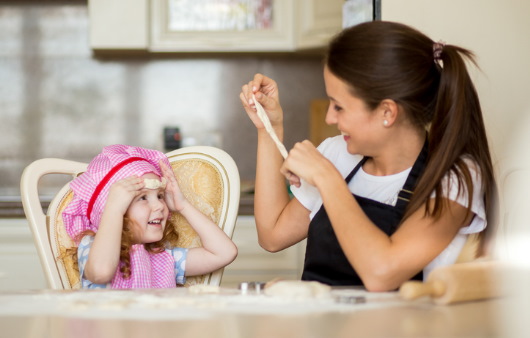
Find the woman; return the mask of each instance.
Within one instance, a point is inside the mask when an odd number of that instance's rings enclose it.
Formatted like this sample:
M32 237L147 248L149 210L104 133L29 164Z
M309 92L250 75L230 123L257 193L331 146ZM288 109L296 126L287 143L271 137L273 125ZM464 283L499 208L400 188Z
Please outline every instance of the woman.
M468 235L472 233L485 233L487 213L491 209L495 188L491 159L478 97L464 63L464 58L474 60L471 52L459 47L435 42L420 32L399 23L374 21L346 29L331 41L325 61L324 78L330 103L325 123L336 124L342 135L325 140L317 150L309 141L297 142L284 162L257 116L253 96L265 109L278 136L283 139L283 114L279 101L278 87L273 80L260 74L242 88L241 98L244 108L258 130L258 154L256 180L255 215L260 245L270 251L279 251L307 238L306 256L302 280L315 280L332 285L364 285L368 290L383 291L397 289L406 280L423 278L436 266L454 263ZM295 198L290 200L284 184L285 177L290 181Z

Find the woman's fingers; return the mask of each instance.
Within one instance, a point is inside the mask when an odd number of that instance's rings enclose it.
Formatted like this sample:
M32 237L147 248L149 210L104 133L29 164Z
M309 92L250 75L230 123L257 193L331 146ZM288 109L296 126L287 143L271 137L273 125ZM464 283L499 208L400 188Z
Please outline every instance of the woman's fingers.
M298 188L299 187L301 186L301 179L296 175L289 171L284 171L286 172L282 172L282 173L287 180L289 184L289 185L293 185Z
M251 105L253 104L252 98L249 99L244 93L245 92L241 92L240 95L240 99L244 108L248 111L249 110L255 112L255 106Z
M329 163L315 147L310 141L306 140L305 141L296 143L293 148L289 151L289 155L283 163L280 171L293 186L300 187L302 179L309 184L314 185L315 183L315 178L323 173L329 171L328 167Z

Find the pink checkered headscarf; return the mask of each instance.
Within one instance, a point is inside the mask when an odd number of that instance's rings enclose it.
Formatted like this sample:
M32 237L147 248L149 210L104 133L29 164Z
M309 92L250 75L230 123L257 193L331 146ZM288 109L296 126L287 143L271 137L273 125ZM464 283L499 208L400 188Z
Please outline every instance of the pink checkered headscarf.
M70 187L74 193L74 197L63 213L63 220L66 231L72 239L77 240L78 235L84 231L89 230L97 232L103 211L111 185L117 181L134 175L139 176L152 172L162 178L159 162L163 161L170 167L167 157L159 151L124 145L112 145L103 148L102 152L93 159L88 166L87 171L72 181ZM175 287L174 261L171 255L165 251L157 254L148 253L142 244L135 244L131 249L131 278L123 280L119 267L111 284L115 288L140 288L163 287Z

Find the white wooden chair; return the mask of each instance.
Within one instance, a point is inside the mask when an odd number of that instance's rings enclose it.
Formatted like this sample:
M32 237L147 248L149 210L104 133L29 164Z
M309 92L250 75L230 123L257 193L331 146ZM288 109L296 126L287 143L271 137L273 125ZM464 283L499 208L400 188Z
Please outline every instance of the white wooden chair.
M52 174L66 174L75 177L83 173L87 169L87 164L63 159L46 158L35 161L26 167L21 177L21 192L23 206L49 287L53 289L75 289L80 287L79 275L70 256L65 255L67 249L76 246L65 231L62 220L62 212L74 196L67 184L54 196L45 215L42 207L38 191L38 184L41 177ZM221 149L204 146L193 146L172 151L166 154L171 164L183 193L189 201L221 227L228 236L232 237L238 212L240 193L240 181L238 169L232 158ZM201 245L198 236L184 218L179 214L171 216L171 222L178 227L179 241L171 244L181 247L195 247ZM186 278L186 286L197 284L220 285L224 268L222 268L207 275Z

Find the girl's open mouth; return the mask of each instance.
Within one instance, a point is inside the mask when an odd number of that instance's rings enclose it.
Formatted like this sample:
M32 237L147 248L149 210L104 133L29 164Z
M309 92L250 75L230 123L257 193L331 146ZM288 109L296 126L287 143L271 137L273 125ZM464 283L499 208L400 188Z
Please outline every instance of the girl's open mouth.
M160 226L162 222L162 220L160 219L155 219L150 221L149 220L148 225L155 226Z

